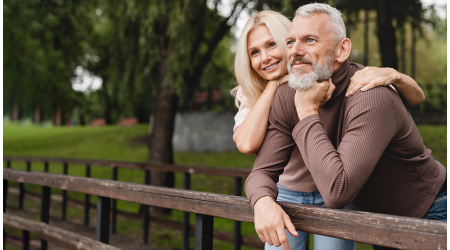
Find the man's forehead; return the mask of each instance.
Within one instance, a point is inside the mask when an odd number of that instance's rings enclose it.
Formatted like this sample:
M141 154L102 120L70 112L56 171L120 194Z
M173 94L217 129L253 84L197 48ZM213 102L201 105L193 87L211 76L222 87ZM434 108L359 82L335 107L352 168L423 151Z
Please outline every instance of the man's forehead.
M328 25L329 18L328 14L324 13L313 13L310 17L306 17L298 16L295 18L291 24L289 31L289 35L292 36L301 35L307 33L312 33L323 34L324 32L328 32L328 28L327 23Z

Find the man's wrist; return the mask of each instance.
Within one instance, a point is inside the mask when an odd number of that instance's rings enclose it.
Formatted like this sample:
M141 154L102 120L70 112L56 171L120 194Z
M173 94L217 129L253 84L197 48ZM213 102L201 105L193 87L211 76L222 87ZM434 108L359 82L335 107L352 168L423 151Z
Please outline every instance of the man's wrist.
M297 111L299 118L300 121L305 118L311 115L318 114L319 114L318 110L312 109L308 109L310 110L299 110Z

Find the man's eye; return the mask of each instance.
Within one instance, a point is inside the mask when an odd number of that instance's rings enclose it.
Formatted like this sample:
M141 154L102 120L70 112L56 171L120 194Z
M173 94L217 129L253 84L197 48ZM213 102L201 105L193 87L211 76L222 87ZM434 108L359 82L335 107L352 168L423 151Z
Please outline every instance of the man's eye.
M316 40L312 38L309 38L307 41L310 43L314 42Z
M289 41L288 40L287 45L293 45L295 43L293 41Z

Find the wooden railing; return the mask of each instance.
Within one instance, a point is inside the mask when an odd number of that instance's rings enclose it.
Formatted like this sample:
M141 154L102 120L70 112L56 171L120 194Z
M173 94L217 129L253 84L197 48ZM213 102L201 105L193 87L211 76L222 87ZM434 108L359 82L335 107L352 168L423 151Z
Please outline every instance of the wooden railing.
M10 169L12 161L22 162L26 162L27 171L31 171L31 162L44 162L44 171L48 173L49 163L59 163L63 164L63 173L67 176L69 164L85 165L85 177L91 177L91 166L100 166L112 168L112 180L118 180L118 172L119 168L128 169L140 170L144 171L144 184L150 184L150 171L173 172L184 174L184 189L191 190L191 174L199 174L234 177L234 195L238 196L242 196L242 179L247 177L250 173L250 169L240 169L213 167L181 165L161 164L103 160L89 159L79 159L40 157L4 156L3 159L6 163L6 167ZM233 235L229 236L224 232L221 238L232 242L235 250L240 249L242 245L260 249L262 245L258 239L251 237L242 236L241 231L241 222L235 220ZM183 249L187 250L189 245L190 230L189 213L184 213L183 224ZM148 244L148 232L150 221L150 217L147 207L143 208L143 241ZM116 200L112 199L112 208L111 227L112 233L116 233L117 215L118 212ZM88 226L89 222L90 199L89 193L84 196L84 224ZM67 201L68 203L67 191L62 190L62 219L66 220ZM23 183L19 183L19 209L23 209L23 201L26 192Z
M85 249L114 250L118 250L120 249L88 238L63 229L46 224L46 223L29 220L14 215L8 214L3 214L3 221L4 225L23 230L29 232L34 232L41 238L65 249Z
M109 243L109 233L111 205L111 199L117 199L141 204L173 209L196 214L195 241L196 249L212 249L213 225L213 217L219 217L238 221L253 222L253 212L248 200L243 197L145 185L98 179L37 172L30 172L8 169L4 169L4 207L6 207L6 197L9 181L39 185L43 187L42 194L41 220L48 224L48 219L50 196L50 189L54 188L84 193L98 196L97 211L96 239L101 242ZM447 241L446 237L447 229L445 222L372 213L333 209L315 206L278 202L290 217L297 230L317 234L401 249L445 249Z

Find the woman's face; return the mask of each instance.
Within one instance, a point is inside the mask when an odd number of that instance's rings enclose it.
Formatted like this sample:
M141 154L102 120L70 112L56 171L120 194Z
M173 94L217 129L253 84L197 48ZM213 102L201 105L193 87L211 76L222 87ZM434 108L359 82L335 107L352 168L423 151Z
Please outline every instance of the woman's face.
M251 63L252 68L263 78L267 80L275 80L283 76L286 71L284 61L283 54L280 47L276 44L271 34L268 29L265 25L262 25L249 32L247 39L248 53Z

